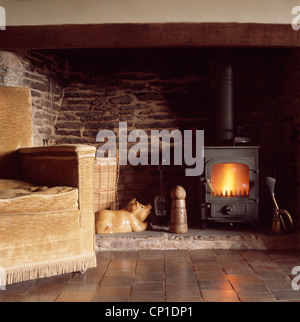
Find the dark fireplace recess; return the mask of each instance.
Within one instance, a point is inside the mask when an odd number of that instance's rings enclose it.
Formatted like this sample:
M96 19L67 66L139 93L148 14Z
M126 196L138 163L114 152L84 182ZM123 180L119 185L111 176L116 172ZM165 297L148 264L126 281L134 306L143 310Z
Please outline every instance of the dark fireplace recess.
M200 129L205 130L205 145L208 151L211 147L226 147L238 150L235 138L239 124L244 128L240 133L250 137L254 146L259 146L259 223L268 227L272 219L272 205L269 193L262 184L264 176L276 177L276 195L279 205L291 213L295 223L299 228L299 172L300 166L299 131L300 127L299 104L300 53L299 48L291 48L191 47L185 48L117 48L51 49L4 51L0 52L0 82L2 86L24 86L32 88L34 146L41 146L46 140L49 145L75 143L96 145L95 140L97 133L103 129L111 129L117 134L120 121L128 121L128 132L134 129L141 129L146 131L167 129L170 133L173 129L191 130ZM125 206L134 196L142 203L152 202L159 191L160 179L157 166L128 166L121 166L118 187L120 206ZM189 227L198 227L200 220L200 210L195 205L199 203L200 195L198 185L200 177L185 177L184 172L185 166L170 165L164 173L164 192L167 197L171 188L176 185L182 185L187 191L186 201ZM201 204L209 203L201 193ZM206 190L205 181L201 181L202 188ZM211 210L207 209L206 216L211 216ZM228 198L221 200L234 201L234 197ZM244 150L251 145L243 143ZM228 221L233 221L226 214Z
M259 209L258 205L259 199L258 189L259 159L259 147L249 145L250 139L239 137L234 138L234 112L233 103L234 99L233 72L233 66L234 52L230 49L218 49L216 53L215 87L216 107L216 141L218 145L214 146L206 146L204 149L204 172L200 179L200 201L201 224L204 229L209 221L222 222L249 222L253 224L257 222Z

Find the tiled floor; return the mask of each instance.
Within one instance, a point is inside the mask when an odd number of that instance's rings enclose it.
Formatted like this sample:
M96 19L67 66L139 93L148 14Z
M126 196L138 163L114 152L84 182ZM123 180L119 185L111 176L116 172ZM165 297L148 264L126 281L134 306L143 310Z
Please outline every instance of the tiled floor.
M34 301L67 302L81 301L90 302L169 302L246 301L300 301L300 291L294 290L291 285L292 279L298 275L292 275L292 269L296 266L300 266L300 252L292 251L277 252L271 251L243 250L146 250L144 251L120 251L116 252L102 251L97 253L98 263L97 268L89 269L83 274L79 273L67 274L55 277L25 282L8 286L0 292L0 301L19 301L30 302Z

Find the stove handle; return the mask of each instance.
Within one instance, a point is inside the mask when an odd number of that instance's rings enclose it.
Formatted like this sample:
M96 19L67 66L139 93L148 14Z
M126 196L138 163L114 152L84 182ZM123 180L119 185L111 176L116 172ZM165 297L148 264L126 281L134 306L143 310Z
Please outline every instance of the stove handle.
M227 205L225 208L225 212L230 215L230 214L234 214L235 210L235 206L233 205Z
M214 190L212 185L209 179L206 178L206 182L212 194L214 194Z

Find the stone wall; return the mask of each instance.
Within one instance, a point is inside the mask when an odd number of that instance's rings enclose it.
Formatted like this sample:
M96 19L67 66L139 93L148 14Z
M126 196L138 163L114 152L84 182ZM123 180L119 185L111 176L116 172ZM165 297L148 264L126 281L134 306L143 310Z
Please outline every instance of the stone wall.
M166 52L162 57L160 51L152 51L152 56L144 50L135 52L134 57L127 51L119 50L122 61L120 62L116 51L102 51L97 50L89 56L89 52L81 56L69 60L69 69L65 74L65 85L61 113L55 125L56 131L56 142L74 142L81 141L94 143L97 132L102 129L117 130L120 121L127 122L128 130L135 129L142 129L146 131L153 129L196 128L210 127L211 123L210 107L212 98L210 94L211 84L208 66L197 67L194 71L186 70L186 64L182 64L180 57L170 62ZM81 127L81 132L69 131ZM87 66L86 62L89 58L91 60Z
M68 70L64 73L65 79L61 109L55 124L55 140L56 144L65 143L86 143L96 145L96 136L99 131L106 129L114 131L118 139L119 131L119 122L127 122L127 133L135 129L143 130L148 134L149 140L148 152L150 164L150 142L151 130L159 130L166 129L170 132L174 129L184 130L207 129L209 134L213 125L213 120L210 107L213 102L211 77L207 61L200 61L196 55L192 57L190 62L182 64L182 57L180 49L172 58L170 50L135 50L101 51L97 50L91 55L85 53L75 57L68 57ZM160 192L159 167L150 165L144 166L120 166L119 193L121 205L135 196L142 203L153 203L154 197ZM197 201L196 178L186 178L184 174L185 164L181 166L169 166L164 169L163 178L164 192L167 197L172 185L181 184L186 188L189 197L187 201L192 208L192 203ZM136 143L128 143L129 150ZM208 134L206 142L211 142ZM195 184L188 184L191 180Z
M45 52L33 51L22 51L18 52L0 51L0 86L16 86L27 87L31 88L33 112L33 138L35 147L45 144L54 144L54 126L60 108L62 96L62 89L60 79L60 71L62 70L61 61L58 57Z

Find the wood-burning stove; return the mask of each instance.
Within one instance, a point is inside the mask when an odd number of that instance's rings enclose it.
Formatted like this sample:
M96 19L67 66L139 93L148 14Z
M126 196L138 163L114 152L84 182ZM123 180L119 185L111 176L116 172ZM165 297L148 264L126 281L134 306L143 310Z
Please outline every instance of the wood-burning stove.
M259 147L249 145L250 139L238 136L234 138L233 95L233 68L234 52L230 49L217 49L215 63L215 87L216 109L216 146L210 146L204 147L204 170L203 174L200 178L200 210L202 227L205 227L206 223L210 221L221 222L248 222L255 223L258 219L258 210L259 196L258 192L259 158Z
M248 222L255 223L258 219L258 204L259 200L258 187L258 181L259 169L258 167L259 147L255 146L209 146L204 148L204 172L200 179L200 193L201 223L204 228L209 221L222 222Z

